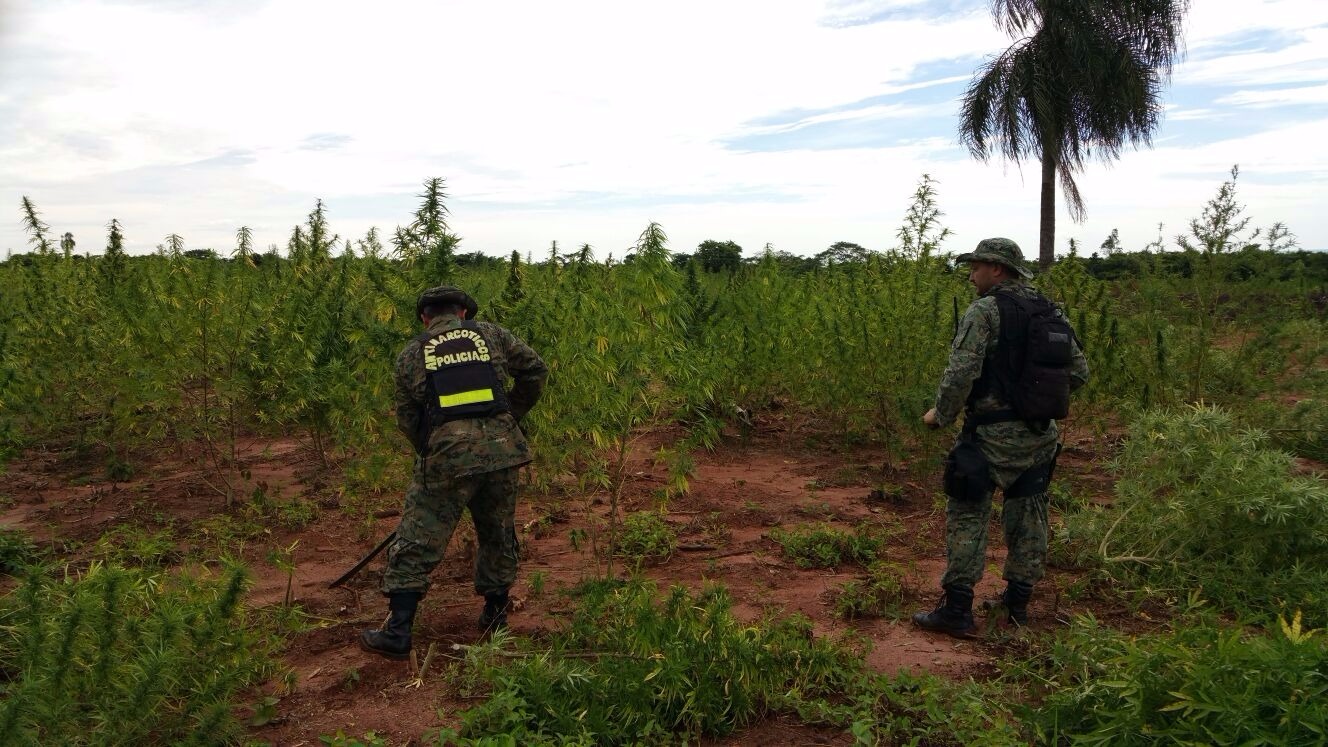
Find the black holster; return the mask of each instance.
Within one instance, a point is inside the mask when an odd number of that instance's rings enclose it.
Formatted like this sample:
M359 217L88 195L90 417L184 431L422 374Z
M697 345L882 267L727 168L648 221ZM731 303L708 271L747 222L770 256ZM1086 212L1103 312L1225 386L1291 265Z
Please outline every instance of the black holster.
M943 480L944 491L948 497L956 501L975 502L983 500L992 490L989 462L974 439L966 436L961 437L946 457Z
M1057 448L1050 461L1030 468L1022 473L1004 492L1005 497L1009 498L1035 496L1047 492L1061 448L1061 444L1057 444Z

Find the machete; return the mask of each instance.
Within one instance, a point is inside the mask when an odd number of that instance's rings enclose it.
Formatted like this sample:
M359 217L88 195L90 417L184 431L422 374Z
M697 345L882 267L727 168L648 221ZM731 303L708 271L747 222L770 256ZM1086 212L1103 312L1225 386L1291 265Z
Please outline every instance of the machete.
M351 579L369 563L391 543L396 538L397 534L395 530L388 535L353 567L344 574L329 584L328 589L335 588L345 583Z

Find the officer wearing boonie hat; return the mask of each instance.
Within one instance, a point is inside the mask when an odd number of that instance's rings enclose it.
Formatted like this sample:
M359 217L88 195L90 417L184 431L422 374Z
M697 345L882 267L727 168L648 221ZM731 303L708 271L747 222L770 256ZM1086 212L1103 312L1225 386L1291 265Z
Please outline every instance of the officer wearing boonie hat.
M1003 492L1002 520L1007 550L1004 593L989 606L1000 607L1011 624L1028 625L1028 607L1034 586L1043 577L1048 541L1048 488L1059 447L1054 409L1021 408L1025 403L1068 405L1069 393L1088 381L1088 364L1063 314L1025 280L1032 276L1015 241L1005 238L988 238L954 261L969 264L969 279L979 294L957 325L946 370L942 375L934 407L922 418L932 428L948 426L964 414L964 427L946 462L946 568L941 584L945 594L935 611L915 613L912 621L920 627L961 637L972 634L974 586L981 580L986 562L987 532L996 487ZM1028 356L1045 348L1033 347L1034 329L1044 331L1046 340L1059 344L1062 356L1045 379L1039 377L1043 370L1026 364Z
M525 436L518 424L539 398L548 372L543 360L525 343L499 324L474 320L479 305L467 292L453 286L439 286L422 292L414 310L426 329L405 346L395 365L395 402L398 427L412 443L418 457L395 539L390 546L381 590L388 597L389 617L381 629L363 631L359 641L363 649L393 659L406 659L411 649L411 630L419 601L429 589L429 574L439 563L464 509L469 509L479 542L475 566L475 591L486 599L478 624L485 631L506 626L510 588L516 577L519 550L514 526L519 467L533 460Z
M980 241L973 252L962 254L955 258L955 263L969 263L977 261L994 263L1003 265L1012 269L1020 276L1027 279L1032 277L1032 272L1025 266L1022 253L1016 242L1006 238L991 238Z
M421 316L429 305L455 304L462 306L466 312L465 318L473 320L478 311L478 304L472 297L461 289L450 286L438 286L426 290L419 296L416 306L416 317Z

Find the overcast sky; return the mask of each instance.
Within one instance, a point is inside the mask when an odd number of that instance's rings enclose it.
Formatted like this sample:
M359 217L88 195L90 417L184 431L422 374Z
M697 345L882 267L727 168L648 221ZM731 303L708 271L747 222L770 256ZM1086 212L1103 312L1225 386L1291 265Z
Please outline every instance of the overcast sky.
M106 222L119 218L132 252L150 251L173 231L190 247L232 251L237 227L250 226L260 247L281 244L321 197L343 239L408 223L424 178L444 176L462 250L499 254L592 244L598 256L621 256L650 221L662 223L674 251L690 251L703 239L735 240L751 255L764 246L810 255L839 240L888 249L920 175L932 174L953 236L945 249L964 250L986 235L1009 236L1036 253L1038 166L973 162L956 139L957 101L978 65L1012 41L993 26L986 3L967 0L778 0L539 2L232 0L0 0L0 250L26 251L19 198L30 196L56 233L73 232L79 252L104 250ZM1079 180L1089 219L1076 225L1060 210L1058 253L1072 236L1092 251L1115 226L1128 249L1182 231L1239 163L1239 196L1256 226L1284 221L1306 248L1328 248L1328 6L1322 0L1195 0L1186 27L1187 54L1165 94L1167 113L1152 148L1128 153L1114 164L1089 163Z

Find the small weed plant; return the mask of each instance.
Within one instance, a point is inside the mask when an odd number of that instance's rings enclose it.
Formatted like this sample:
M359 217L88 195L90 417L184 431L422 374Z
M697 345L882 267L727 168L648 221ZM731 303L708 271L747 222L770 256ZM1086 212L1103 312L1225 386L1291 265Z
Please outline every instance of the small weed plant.
M842 584L834 596L835 614L846 619L853 619L865 617L884 617L897 618L903 615L903 607L910 597L907 583L899 566L895 564L879 562L871 565L865 577Z
M33 572L20 587L0 599L0 656L6 674L0 685L0 745L78 744L112 743L215 744L237 741L241 730L234 714L235 699L242 690L271 673L267 648L245 625L240 599L247 583L244 569L230 566L215 578L194 578L95 564L83 576L54 580Z
M661 562L668 559L676 549L677 543L676 531L665 520L661 514L655 511L643 511L627 515L621 524L616 544L616 551L619 556L638 566L650 562Z
M23 568L39 561L40 554L36 546L28 535L24 531L0 527L0 573L17 573Z
M729 595L715 586L695 596L679 586L659 600L654 585L636 581L623 586L602 582L582 587L580 605L568 628L551 641L551 649L514 658L499 651L474 648L467 665L483 669L494 688L487 702L463 714L464 736L509 733L519 745L570 738L611 745L641 741L668 742L674 734L722 736L779 708L783 694L791 691L826 697L843 689L854 664L850 653L811 638L809 621L796 619L758 627L743 626L731 615Z
M1321 745L1328 739L1328 641L1321 633L1304 628L1301 615L1278 619L1265 633L1224 626L1213 614L1192 613L1179 620L1170 632L1131 636L1103 627L1090 617L1078 618L1067 633L1048 644L1038 661L1042 670L1033 681L1047 689L1045 701L1032 718L1038 725L1038 743L1087 745L1221 744L1226 745Z
M387 747L388 741L373 731L367 732L360 737L346 735L343 730L338 730L334 735L323 735L319 737L320 743L329 747Z
M790 558L801 568L833 568L846 563L870 564L881 556L893 532L884 527L868 523L860 523L851 532L823 523L798 525L788 529L776 528L769 534L782 548L784 555Z
M544 571L533 571L527 575L527 587L529 592L529 596L533 599L543 596L546 585L546 575Z
M1171 596L1182 597L1199 587L1213 604L1243 616L1265 621L1300 608L1314 626L1328 622L1328 507L1328 481L1321 475L1295 474L1290 455L1271 447L1266 432L1240 429L1226 410L1196 405L1179 411L1150 411L1135 421L1117 465L1121 476L1116 486L1116 502L1110 509L1082 511L1067 518L1070 540L1115 578L1130 585L1168 590Z
M947 743L980 740L985 744L1021 744L1004 707L981 698L981 690L926 677L872 675L863 668L861 642L816 638L807 619L798 617L747 624L734 618L728 593L715 585L695 594L678 586L661 595L652 583L636 581L626 583L592 582L579 587L580 603L567 627L531 650L529 641L502 636L468 650L463 668L479 673L478 681L489 685L488 700L461 714L462 729L441 731L438 742L461 745L611 745L692 743L699 739L721 737L764 717L783 713L814 723L841 727L861 744L896 743Z
M129 524L123 524L115 527L99 538L93 548L94 555L108 563L128 566L155 567L162 567L177 559L179 554L176 549L174 538L169 530L153 531L143 527Z

